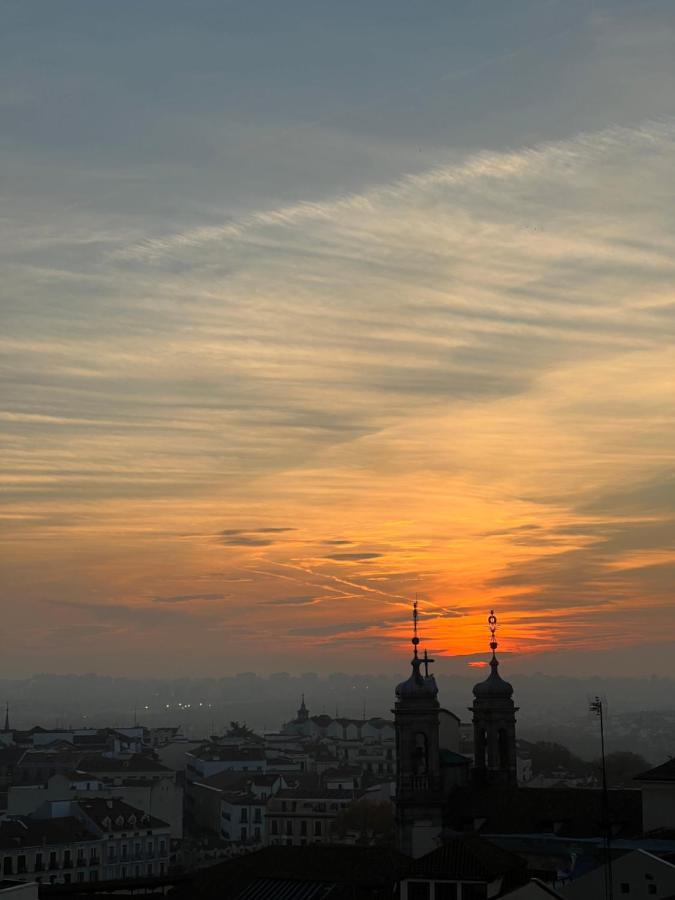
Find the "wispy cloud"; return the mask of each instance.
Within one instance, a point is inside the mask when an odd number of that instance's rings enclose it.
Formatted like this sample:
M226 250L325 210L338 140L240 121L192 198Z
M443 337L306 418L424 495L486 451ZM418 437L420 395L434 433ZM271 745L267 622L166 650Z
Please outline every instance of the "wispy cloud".
M40 554L28 605L48 594L61 598L64 618L97 618L157 629L176 647L200 615L213 624L212 657L220 653L223 609L235 611L250 640L262 654L295 653L313 636L329 654L332 638L345 651L370 637L384 657L407 638L409 600L419 593L426 639L447 652L470 655L485 645L484 610L495 603L505 610L506 650L548 647L553 626L560 646L583 646L604 616L614 616L606 641L628 640L641 608L665 615L673 522L667 507L675 441L672 316L675 126L666 118L633 128L612 128L504 153L482 153L358 193L266 209L224 222L130 241L125 231L92 260L75 240L69 278L54 275L49 246L31 247L31 266L42 270L45 282L33 298L16 268L9 288L21 298L2 340L13 397L1 413L8 434L2 480L7 492L14 597L25 596L21 569ZM664 624L654 614L639 625L645 638L657 638Z

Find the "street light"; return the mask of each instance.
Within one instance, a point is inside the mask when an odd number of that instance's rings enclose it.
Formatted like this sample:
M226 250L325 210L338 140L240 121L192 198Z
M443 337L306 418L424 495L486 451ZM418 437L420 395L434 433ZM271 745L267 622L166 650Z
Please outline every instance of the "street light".
M604 701L597 695L589 701L589 711L598 717L600 726L602 785L602 814L603 820L601 824L603 832L603 840L605 859L605 894L606 900L613 900L613 888L611 846L611 827L609 811L607 777L604 734Z

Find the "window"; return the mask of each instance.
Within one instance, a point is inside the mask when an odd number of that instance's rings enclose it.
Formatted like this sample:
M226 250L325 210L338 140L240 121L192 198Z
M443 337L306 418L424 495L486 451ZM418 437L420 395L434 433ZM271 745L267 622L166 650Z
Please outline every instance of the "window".
M277 835L278 833L278 820L274 819L271 822L271 834L273 835Z
M261 815L261 808L255 808L254 813L254 822L259 823L261 823L262 820Z
M79 882L84 882L85 878L85 874L83 871L79 871L76 876L76 880Z
M620 893L623 894L629 894L630 892L630 884L626 882L622 882L621 884L620 882Z
M422 775L427 774L428 768L428 747L427 738L424 733L418 732L415 736L415 740L413 764L413 770L415 774Z
M656 884L648 884L647 889L648 894L651 895L656 895L657 893L657 888Z
M96 870L90 870L89 875L89 880L92 881L97 881L98 879L98 871Z
M35 858L35 862L34 867L35 871L41 871L44 867L43 862L43 858L42 853L36 853Z
M292 820L287 820L286 823L286 834L288 835L292 835L293 833L293 824Z
M317 820L314 824L314 835L317 836L321 836L322 834L322 824L321 820Z
M240 822L243 823L247 823L248 819L248 810L246 807L242 807L240 811Z
M9 875L13 874L13 861L12 857L8 856L4 858L2 871L4 875Z
M247 839L247 829L244 825L240 830L240 840L244 843Z
M159 853L164 856L166 849L165 840L161 839L159 843Z
M307 824L308 826L308 824L306 820L301 820L300 827L300 833L302 836L306 836L308 832Z
M259 841L261 838L261 830L260 826L256 826L255 828L255 832L254 833L255 839Z
M462 883L462 900L487 900L487 885L483 883Z
M449 882L436 882L434 887L435 895L435 900L457 900L457 884Z
M26 873L27 869L26 860L26 855L19 855L17 858L17 873L22 874Z
M430 896L430 883L421 881L410 881L407 886L408 890L407 892L408 900L429 900Z

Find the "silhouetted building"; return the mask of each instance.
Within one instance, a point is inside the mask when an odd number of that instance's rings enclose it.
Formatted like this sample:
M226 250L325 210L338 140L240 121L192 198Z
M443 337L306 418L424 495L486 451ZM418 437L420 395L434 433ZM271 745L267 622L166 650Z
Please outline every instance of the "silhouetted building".
M513 686L501 678L498 670L496 630L497 619L492 610L489 617L492 656L490 663L491 673L486 679L473 687L474 702L470 710L473 715L474 745L474 778L479 783L502 785L517 785L516 721L515 714L517 710L512 698Z
M412 672L409 678L396 687L395 718L397 770L396 777L396 825L398 850L410 856L420 856L437 846L441 835L444 798L442 790L439 730L440 705L437 699L438 689L433 675L429 675L429 664L434 661L425 654L421 658L418 651L419 639L417 632L417 603L413 609L413 657L411 661Z

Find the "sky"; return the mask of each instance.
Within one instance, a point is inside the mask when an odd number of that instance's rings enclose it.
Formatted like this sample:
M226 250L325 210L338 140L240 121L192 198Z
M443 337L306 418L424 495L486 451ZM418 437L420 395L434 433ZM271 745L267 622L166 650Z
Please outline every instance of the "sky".
M504 671L675 675L675 6L668 0L342 0L114 0L3 0L0 45L0 227L3 627L0 675L92 671L121 675L223 675L238 671L398 671L408 665L411 600L419 597L422 636L442 672L470 672L487 658L487 613L496 609Z

